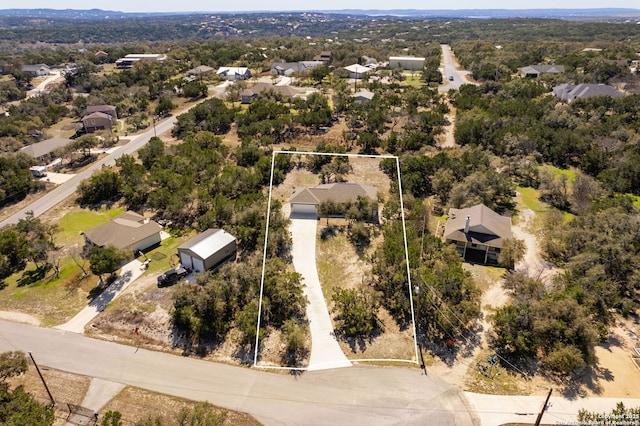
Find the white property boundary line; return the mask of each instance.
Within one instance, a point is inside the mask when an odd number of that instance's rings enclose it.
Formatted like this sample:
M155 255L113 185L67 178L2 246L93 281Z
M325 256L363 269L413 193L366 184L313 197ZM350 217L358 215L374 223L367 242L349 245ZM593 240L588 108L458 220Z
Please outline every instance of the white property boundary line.
M253 366L257 368L296 371L305 371L309 368L300 368L276 366L262 366L258 365L259 335L261 322L263 294L265 277L267 246L269 231L273 184L275 160L277 154L302 155L315 155L364 158L377 159L394 159L396 163L402 225L404 239L405 257L409 297L410 301L413 338L414 342L415 360L389 359L367 359L349 360L353 362L399 362L419 364L418 350L413 297L413 288L411 280L408 251L408 247L405 218L400 165L398 156L337 153L327 153L308 151L287 151L275 150L272 154L266 222L265 235L263 254L263 261L260 286L259 306L256 330L256 334Z

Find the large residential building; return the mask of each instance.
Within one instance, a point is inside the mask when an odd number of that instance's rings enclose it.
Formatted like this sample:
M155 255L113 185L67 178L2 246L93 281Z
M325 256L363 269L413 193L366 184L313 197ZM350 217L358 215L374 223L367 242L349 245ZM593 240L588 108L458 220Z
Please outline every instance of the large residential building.
M444 234L445 241L456 245L456 249L463 257L467 261L479 263L496 263L505 240L512 238L511 221L509 217L502 216L482 204L480 204L467 208L460 209L450 208Z

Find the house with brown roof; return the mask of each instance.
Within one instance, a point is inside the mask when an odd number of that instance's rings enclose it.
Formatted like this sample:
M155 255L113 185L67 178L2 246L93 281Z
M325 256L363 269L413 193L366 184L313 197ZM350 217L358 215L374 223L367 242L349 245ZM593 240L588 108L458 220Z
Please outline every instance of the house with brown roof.
M98 130L105 130L111 128L114 120L112 116L108 114L101 112L94 112L83 117L82 119L83 127L87 133L92 133Z
M118 120L117 111L117 107L112 105L94 105L90 106L87 106L85 112L85 116L97 112L99 112L110 115L114 120Z
M356 183L341 182L339 183L323 184L316 187L303 189L294 191L290 201L291 211L291 215L314 216L318 216L320 204L324 202L330 202L346 207L342 209L338 209L333 216L340 217L344 216L348 207L357 204L360 198L364 198L373 203L369 205L374 207L370 219L373 221L377 220L377 190L374 186Z
M162 227L158 223L132 211L127 211L104 224L83 233L85 241L88 245L93 245L103 247L109 246L125 250L131 250L135 253L148 248L161 242L161 235Z
M512 238L511 221L509 217L502 216L482 204L480 204L467 208L459 209L451 208L445 225L444 238L447 243L455 244L457 250L463 257L467 261L481 263L496 263L505 240Z

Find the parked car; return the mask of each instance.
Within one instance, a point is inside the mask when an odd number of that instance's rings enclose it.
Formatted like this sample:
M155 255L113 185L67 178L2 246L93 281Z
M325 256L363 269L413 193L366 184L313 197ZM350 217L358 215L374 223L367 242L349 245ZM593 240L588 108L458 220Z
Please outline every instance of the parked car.
M452 75L448 77L449 81L454 81L454 75L453 77Z
M157 277L157 283L158 287L164 287L172 285L176 283L189 274L189 270L183 267L177 267L179 268L172 269L165 272L161 275Z

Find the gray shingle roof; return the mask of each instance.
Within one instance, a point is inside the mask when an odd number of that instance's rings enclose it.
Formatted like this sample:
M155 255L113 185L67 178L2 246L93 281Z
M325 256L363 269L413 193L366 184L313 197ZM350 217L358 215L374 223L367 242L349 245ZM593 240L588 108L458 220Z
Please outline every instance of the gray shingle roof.
M553 94L557 96L561 101L570 102L578 98L582 99L595 96L602 96L619 97L624 96L624 93L617 90L611 86L602 84L586 84L581 84L576 85L562 84L553 88Z
M460 209L450 208L448 218L445 227L444 235L447 240L460 241L466 241L471 243L482 244L494 247L501 247L504 239L512 238L511 223L510 218L500 215L489 208L482 204L479 204L468 208ZM467 218L469 216L469 232L464 232L466 226Z
M25 153L34 158L38 158L48 154L59 148L64 147L71 142L71 139L61 138L52 138L41 142L35 143L25 147L21 148L20 151Z
M365 197L373 200L377 200L377 189L373 186L355 183L334 183L330 184L325 184L312 188L305 188L294 193L290 201L291 203L300 204L310 204L317 205L324 201L333 201L339 203L352 202L357 201L358 197Z
M97 246L112 246L121 249L125 249L161 231L162 227L154 221L148 219L143 216L131 211L127 211L104 224L83 233L87 239Z

